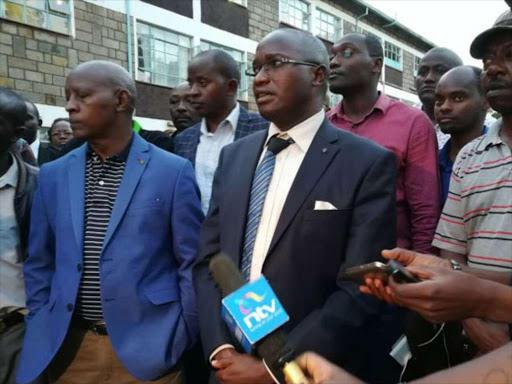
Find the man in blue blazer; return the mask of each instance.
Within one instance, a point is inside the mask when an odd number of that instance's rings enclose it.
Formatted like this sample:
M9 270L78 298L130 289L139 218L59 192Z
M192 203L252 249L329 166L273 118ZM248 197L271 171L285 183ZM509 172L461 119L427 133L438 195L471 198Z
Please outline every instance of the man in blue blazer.
M253 65L246 73L254 78L254 91L260 114L271 122L269 129L246 137L224 148L221 155L214 183L210 210L202 228L198 259L194 272L200 319L201 336L205 353L216 371L216 379L223 384L273 383L273 376L279 380L281 374L272 361L264 361L244 353L221 319L221 293L207 270L210 259L221 250L231 257L247 279L253 280L264 274L290 317L284 327L289 333L289 343L298 352L313 350L351 371L380 382L386 382L386 378L375 377L382 373L370 370L372 360L385 359L390 350L382 351L396 340L371 339L382 329L381 318L385 306L360 294L357 284L345 278L344 271L349 267L381 260L380 251L395 245L395 184L396 164L391 152L365 139L335 128L326 120L323 106L329 71L328 54L321 41L309 33L288 29L281 29L271 33L259 43Z
M67 78L65 89L70 120L75 136L88 142L67 155L42 167L32 213L29 254L24 266L28 310L27 329L17 379L20 383L28 383L45 371L51 383L137 383L153 380L157 383L182 383L180 356L196 341L198 331L196 307L191 268L196 256L198 235L202 217L198 192L191 163L149 144L132 131L131 119L136 97L135 83L123 68L108 62L92 61L77 66Z
M268 122L257 114L250 113L237 103L237 94L241 78L239 67L233 58L227 53L221 50L215 49L199 53L193 58L188 67L188 80L191 88L189 96L194 108L203 118L201 122L186 129L175 137L174 148L174 153L191 161L195 168L196 177L201 192L202 212L207 213L210 201L212 184L220 153L224 146L250 134L268 128Z

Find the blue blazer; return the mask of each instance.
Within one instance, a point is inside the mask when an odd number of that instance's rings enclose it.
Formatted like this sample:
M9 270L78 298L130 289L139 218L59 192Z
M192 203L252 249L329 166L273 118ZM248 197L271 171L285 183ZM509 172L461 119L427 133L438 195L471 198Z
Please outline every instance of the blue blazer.
M314 138L290 189L262 267L262 273L267 279L290 317L284 328L289 334L289 344L299 353L312 350L372 382L392 382L388 378L368 376L372 374L381 375L381 371L372 372L372 361L386 361L391 346L399 336L386 343L376 334L387 334L388 328L381 318L385 312L386 304L360 293L357 284L344 277L345 268L381 260L381 249L394 248L396 241L395 185L396 163L393 153L368 140L334 127L325 119ZM206 357L222 344L239 345L231 336L221 318L221 293L209 273L208 266L212 257L221 251L231 257L235 265L240 265L247 214L253 176L262 152L268 131L262 131L249 136L227 146L222 150L213 186L210 208L202 228L198 258L194 271L202 341ZM316 201L330 202L337 210L315 210ZM279 369L269 366L279 378Z
M198 332L196 303L192 279L192 265L196 256L199 231L203 217L193 169L189 162L155 147L135 134L127 160L126 166L104 241L100 262L101 300L108 333L116 354L130 373L140 380L153 380L168 372L179 360L184 350L195 342ZM40 171L39 186L33 204L28 257L24 264L27 300L27 306L31 313L26 318L27 328L17 378L20 383L29 383L43 372L59 350L70 324L77 297L83 262L86 143L64 157L43 166Z
M200 132L201 122L200 122L186 129L175 137L174 146L174 153L191 161L194 166L195 164L196 153L200 138ZM258 131L259 131L269 128L269 122L257 114L250 113L240 105L240 113L235 133L235 141L246 136Z

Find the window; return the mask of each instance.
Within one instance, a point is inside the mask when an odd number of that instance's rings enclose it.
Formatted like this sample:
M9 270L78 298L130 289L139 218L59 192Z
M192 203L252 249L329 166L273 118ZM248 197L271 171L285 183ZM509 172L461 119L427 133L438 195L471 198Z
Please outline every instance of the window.
M402 49L393 44L386 41L385 44L385 64L390 67L400 71L402 71Z
M310 17L309 9L310 5L306 1L300 0L280 0L279 6L280 12L280 20L292 26L305 30L309 31L309 15Z
M415 56L414 59L414 76L417 76L420 64L422 58L417 56Z
M342 35L341 19L319 9L318 8L317 17L317 35L324 39L332 42L336 42Z
M230 54L234 59L238 63L241 76L241 83L239 84L238 95L238 100L247 100L247 78L245 75L246 64L244 56L245 56L244 52L240 51L227 47L217 44L205 41L201 41L199 51L204 51L212 49L219 49L224 51Z
M67 34L71 33L71 25L70 21L71 15L71 4L70 0L0 0L0 17L14 21L30 25L36 27L50 30L56 32Z
M138 80L146 81L150 83L164 86L173 87L187 80L187 68L192 52L191 46L192 42L192 38L164 29L155 27L151 25L138 22L137 27L138 49Z

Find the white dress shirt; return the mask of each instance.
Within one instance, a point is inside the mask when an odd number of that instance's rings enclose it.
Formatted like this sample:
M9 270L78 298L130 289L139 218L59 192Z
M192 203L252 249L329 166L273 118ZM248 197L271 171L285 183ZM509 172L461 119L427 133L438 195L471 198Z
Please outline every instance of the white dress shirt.
M203 117L200 129L200 138L196 153L195 164L195 172L197 181L201 194L201 206L204 214L207 214L211 197L212 186L215 172L217 167L221 151L224 146L234 142L235 133L240 113L240 107L238 102L229 115L218 125L217 130L213 133L208 131L206 121Z
M250 278L251 281L256 279L260 276L265 259L282 211L290 190L300 167L309 148L325 117L325 113L323 109L314 115L285 132L281 132L277 126L272 122L270 126L266 143L276 134L281 138L286 139L291 138L295 142L277 154L276 161L272 177L266 197L256 237L252 258ZM266 152L266 146L260 158L261 162Z
M19 172L16 160L11 156L13 163L5 174L0 179L0 309L6 310L8 308L24 308L26 304L26 300L24 283L23 266L18 253L19 245L19 236L14 207L14 201Z
M272 177L265 200L262 214L256 237L252 258L250 280L254 280L260 276L265 259L287 197L295 178L309 148L325 117L325 113L322 108L319 112L285 132L281 131L275 124L271 123L266 141L265 148L262 153L259 162L261 162L266 152L266 146L271 137L277 134L281 138L285 139L292 138L295 142L277 154L276 161ZM210 362L220 350L234 347L229 344L223 344L214 350L210 356Z
M31 144L30 145L32 152L36 160L38 159L40 145L40 141L37 137L36 140Z

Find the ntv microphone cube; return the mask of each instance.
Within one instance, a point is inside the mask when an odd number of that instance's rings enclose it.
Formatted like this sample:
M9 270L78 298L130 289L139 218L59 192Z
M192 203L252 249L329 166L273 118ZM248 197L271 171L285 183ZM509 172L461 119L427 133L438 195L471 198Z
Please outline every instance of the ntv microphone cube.
M222 301L222 317L228 326L232 334L238 341L247 353L250 353L253 345L278 328L288 321L289 317L285 310L265 278L262 275L260 278L246 284L234 292L227 296Z

